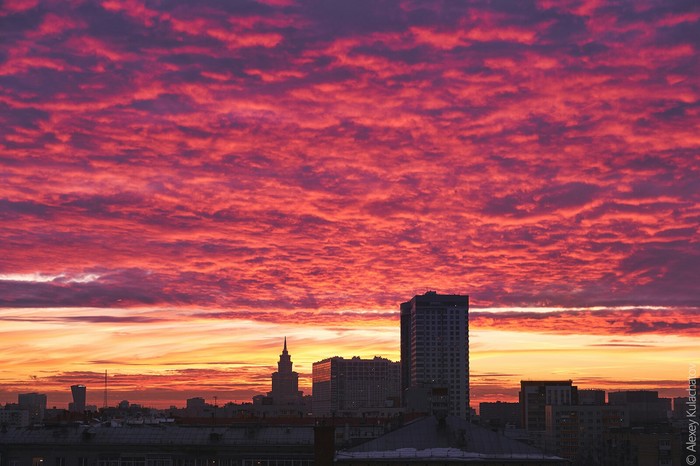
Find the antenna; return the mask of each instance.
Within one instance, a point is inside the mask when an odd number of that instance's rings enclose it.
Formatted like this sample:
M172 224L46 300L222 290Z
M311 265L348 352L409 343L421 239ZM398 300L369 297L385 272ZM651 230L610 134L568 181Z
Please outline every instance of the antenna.
M108 408L108 396L107 387L108 381L107 374L107 370L105 370L104 381L104 399L103 408Z

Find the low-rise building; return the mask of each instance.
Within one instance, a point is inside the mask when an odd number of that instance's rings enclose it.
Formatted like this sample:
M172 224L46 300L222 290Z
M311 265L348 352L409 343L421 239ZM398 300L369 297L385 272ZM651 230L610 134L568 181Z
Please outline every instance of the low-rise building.
M482 402L479 406L479 417L482 425L492 429L505 429L506 427L519 428L522 426L522 418L520 408L520 404L516 402L504 402L498 401L496 402Z
M628 416L625 408L620 406L582 405L574 406L550 405L546 407L546 419L547 437L546 450L555 454L571 460L577 465L589 465L600 464L603 454L604 434L612 429L629 426Z
M604 434L604 454L600 464L614 466L672 466L686 464L687 455L691 453L685 450L685 442L689 436L687 430L677 429L667 425L649 425L642 427L632 427L613 429Z
M0 428L6 429L8 428L27 427L30 423L29 411L21 409L0 409Z
M626 391L608 392L609 405L624 406L628 409L630 425L637 426L664 423L668 421L671 413L671 398L658 398L658 391L644 390L630 390Z

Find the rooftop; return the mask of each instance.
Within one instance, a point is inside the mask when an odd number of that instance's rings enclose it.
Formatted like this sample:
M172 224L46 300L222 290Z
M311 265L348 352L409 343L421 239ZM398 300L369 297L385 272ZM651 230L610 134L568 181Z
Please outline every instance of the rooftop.
M502 459L529 459L560 460L560 458L544 454L538 449L500 435L455 416L448 416L443 424L434 417L426 417L410 423L403 427L363 444L338 453L337 459L382 458L392 459L406 458L461 459L465 460Z

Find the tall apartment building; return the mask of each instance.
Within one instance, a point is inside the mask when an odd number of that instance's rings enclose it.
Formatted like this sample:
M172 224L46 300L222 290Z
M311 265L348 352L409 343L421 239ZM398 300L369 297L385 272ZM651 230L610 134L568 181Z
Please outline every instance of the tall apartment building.
M467 419L470 415L469 396L469 297L465 295L443 295L430 291L422 295L416 295L409 301L401 304L401 385L404 401L409 398L407 394L413 390L429 389L447 391L447 414Z
M376 357L372 359L332 357L313 363L312 375L313 381L313 392L312 411L315 416L347 416L360 415L364 413L380 413L393 410L398 407L400 398L400 364L384 358Z

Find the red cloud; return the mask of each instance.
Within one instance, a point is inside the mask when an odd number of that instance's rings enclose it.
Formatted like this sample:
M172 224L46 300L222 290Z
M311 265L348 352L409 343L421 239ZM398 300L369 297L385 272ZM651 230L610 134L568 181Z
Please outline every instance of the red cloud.
M569 310L541 312L537 311L525 312L482 312L478 311L470 313L470 323L474 328L548 333L609 335L662 334L700 335L700 325L697 321L700 312L697 308L689 309L623 309L589 310Z

